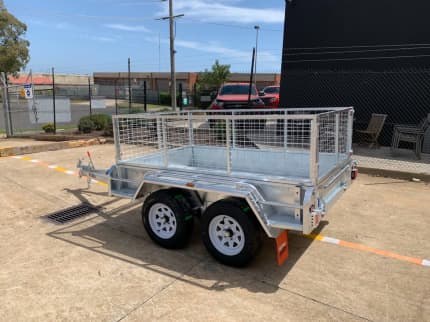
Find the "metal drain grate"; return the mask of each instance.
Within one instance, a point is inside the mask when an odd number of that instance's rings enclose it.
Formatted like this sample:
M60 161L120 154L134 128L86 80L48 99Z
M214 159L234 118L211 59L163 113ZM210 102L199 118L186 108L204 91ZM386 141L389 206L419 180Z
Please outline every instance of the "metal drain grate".
M79 204L81 205L71 207L54 213L52 213L43 217L47 220L53 222L57 224L64 224L85 216L89 215L89 214L98 212L98 208L94 206L87 204Z

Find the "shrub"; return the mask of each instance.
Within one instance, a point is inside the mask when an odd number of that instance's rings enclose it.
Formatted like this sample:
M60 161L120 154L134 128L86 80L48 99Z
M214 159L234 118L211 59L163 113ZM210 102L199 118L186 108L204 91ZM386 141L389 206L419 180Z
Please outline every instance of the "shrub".
M92 130L95 129L95 124L88 115L87 117L82 117L79 122L78 127L79 131L83 132L84 133L91 133Z
M112 123L111 116L106 114L95 114L91 116L91 121L93 121L95 128L94 126L94 130L106 130L104 129L108 126L109 122Z
M90 117L91 116L85 116L80 119L79 122L78 126L79 130L85 133L90 133L92 130L105 131L107 128L112 127L112 119L110 115L104 114L95 114Z
M160 95L160 105L170 105L171 103L171 96L170 94L161 92Z
M43 124L42 128L45 132L46 133L53 133L55 132L55 128L53 123L48 123L44 125Z
M104 135L106 136L113 137L113 123L111 118L110 118L107 123L104 129Z

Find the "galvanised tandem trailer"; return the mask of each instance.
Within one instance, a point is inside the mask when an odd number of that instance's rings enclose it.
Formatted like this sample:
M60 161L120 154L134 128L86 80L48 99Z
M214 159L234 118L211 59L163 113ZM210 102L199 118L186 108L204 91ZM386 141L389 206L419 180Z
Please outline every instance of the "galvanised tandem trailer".
M113 124L116 154L116 163L109 170L96 170L91 162L85 166L82 160L77 164L81 175L108 182L110 195L143 200L142 217L144 227L153 241L166 248L184 248L191 236L195 218L200 218L202 239L208 251L220 262L234 266L244 266L254 258L260 246L262 233L275 240L279 265L288 257L287 230L307 234L317 228L335 201L349 186L357 172L351 151L353 107L340 108L313 108L301 109L200 111L157 113L113 116Z

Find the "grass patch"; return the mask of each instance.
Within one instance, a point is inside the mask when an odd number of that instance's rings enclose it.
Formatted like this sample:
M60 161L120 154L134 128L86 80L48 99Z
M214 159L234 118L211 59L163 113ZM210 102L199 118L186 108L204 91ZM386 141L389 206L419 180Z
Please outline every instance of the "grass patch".
M150 111L155 111L163 109L170 108L170 106L159 105L151 104L147 104L147 110ZM132 103L131 106L132 110L142 110L142 113L144 110L144 104L142 103ZM127 109L130 107L129 106L128 102L119 102L118 104L118 108L121 109Z

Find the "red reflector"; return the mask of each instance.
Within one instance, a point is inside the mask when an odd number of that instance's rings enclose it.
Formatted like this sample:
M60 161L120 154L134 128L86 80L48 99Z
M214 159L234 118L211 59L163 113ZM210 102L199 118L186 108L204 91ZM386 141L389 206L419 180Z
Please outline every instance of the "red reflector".
M279 266L283 266L282 265L288 258L289 253L288 252L288 235L286 230L285 230L281 232L281 233L276 239L276 244L277 262Z

